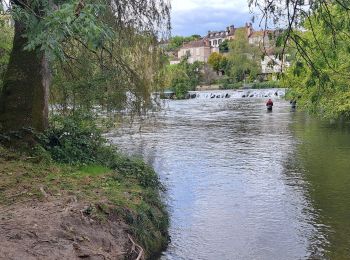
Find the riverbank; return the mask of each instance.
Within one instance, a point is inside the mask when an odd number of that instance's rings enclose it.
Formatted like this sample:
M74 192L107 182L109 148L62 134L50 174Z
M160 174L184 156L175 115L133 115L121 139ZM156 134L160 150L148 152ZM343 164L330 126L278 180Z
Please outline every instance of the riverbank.
M156 176L155 172L141 161L120 156L114 163L114 167L107 167L96 164L92 165L76 166L56 163L44 156L15 152L0 146L0 234L0 256L6 259L18 258L25 259L64 259L86 258L93 259L124 259L149 258L163 250L168 242L168 216L160 197L160 183L155 183Z

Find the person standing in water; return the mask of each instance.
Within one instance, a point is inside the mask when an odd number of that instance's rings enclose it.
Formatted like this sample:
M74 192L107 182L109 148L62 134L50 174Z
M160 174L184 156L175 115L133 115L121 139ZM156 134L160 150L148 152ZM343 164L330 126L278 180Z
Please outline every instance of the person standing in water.
M291 107L294 111L296 108L297 101L294 99L290 101Z
M267 109L270 111L272 111L273 103L274 102L270 99L269 99L266 104Z

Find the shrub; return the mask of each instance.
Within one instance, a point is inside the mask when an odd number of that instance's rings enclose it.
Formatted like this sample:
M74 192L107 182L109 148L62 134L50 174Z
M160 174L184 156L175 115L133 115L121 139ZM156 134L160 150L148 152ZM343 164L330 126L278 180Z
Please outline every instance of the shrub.
M255 89L261 89L276 88L280 88L279 82L275 81L267 81L265 82L253 83L252 88Z
M43 134L39 135L39 143L50 153L53 160L60 163L77 164L84 164L101 163L110 159L109 153L112 153L112 149L106 145L106 141L102 136L101 132L91 118L91 115L84 115L81 113L76 113L73 115L64 117L58 116L54 116L52 120L52 127Z
M243 83L242 82L239 82L235 83L224 83L221 87L221 89L238 89L243 87Z

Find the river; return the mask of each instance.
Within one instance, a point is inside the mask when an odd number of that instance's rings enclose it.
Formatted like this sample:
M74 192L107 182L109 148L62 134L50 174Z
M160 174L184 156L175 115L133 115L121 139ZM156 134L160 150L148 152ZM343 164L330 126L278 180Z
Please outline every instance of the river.
M243 98L232 95L232 98L198 98L180 101L168 101L163 110L142 121L141 128L137 122L131 126L127 125L111 133L108 137L124 152L141 156L154 167L167 188L166 199L171 217L171 242L168 249L161 258L165 260L193 260L272 259L350 259L350 132L348 127L330 126L300 112L291 111L289 103L279 98L274 98L275 105L272 113L266 112L264 94L250 98Z

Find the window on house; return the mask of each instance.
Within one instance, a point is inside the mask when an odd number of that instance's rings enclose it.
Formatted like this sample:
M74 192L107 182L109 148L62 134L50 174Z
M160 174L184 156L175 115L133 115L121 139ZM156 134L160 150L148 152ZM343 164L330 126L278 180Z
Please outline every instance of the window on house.
M215 45L216 47L217 43L217 39L216 41L215 39L213 45Z

